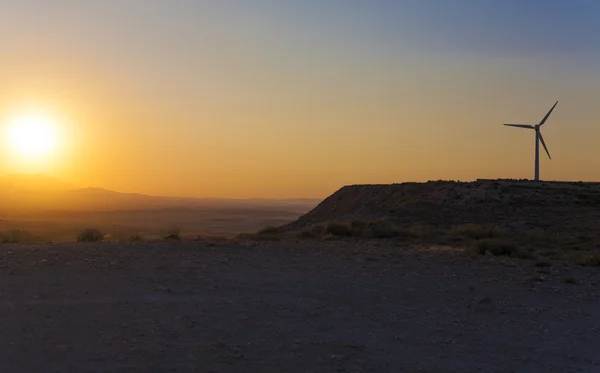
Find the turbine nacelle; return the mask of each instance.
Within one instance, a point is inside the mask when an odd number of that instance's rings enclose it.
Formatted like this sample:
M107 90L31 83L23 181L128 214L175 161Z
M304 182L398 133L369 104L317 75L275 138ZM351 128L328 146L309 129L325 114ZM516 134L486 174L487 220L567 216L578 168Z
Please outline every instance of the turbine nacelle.
M550 160L551 157L540 130L540 128L547 120L551 114L558 103L558 100L549 111L540 122L540 123L536 125L522 124L505 124L503 125L508 126L526 129L531 129L535 130L536 134L536 142L535 165L535 181L539 180L539 142L541 142Z

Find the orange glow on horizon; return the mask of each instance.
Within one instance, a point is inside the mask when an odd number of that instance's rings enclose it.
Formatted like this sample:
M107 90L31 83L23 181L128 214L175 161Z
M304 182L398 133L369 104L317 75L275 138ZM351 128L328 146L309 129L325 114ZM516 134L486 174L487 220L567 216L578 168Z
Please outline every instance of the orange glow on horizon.
M446 179L469 180L480 178L532 178L535 151L533 137L502 127L502 123L537 123L555 100L561 102L544 127L544 137L553 158L540 160L542 180L599 180L600 161L597 99L600 95L600 65L573 66L576 56L548 50L540 55L495 50L493 44L482 46L487 50L453 48L453 43L426 46L427 31L436 22L394 22L388 27L407 27L406 32L374 33L380 21L361 24L369 14L331 11L330 18L309 11L302 22L300 8L277 15L249 4L220 2L153 2L153 6L134 1L126 4L118 2L83 2L77 7L11 2L0 25L8 36L0 44L3 58L0 73L0 122L3 127L0 154L0 174L42 173L83 186L96 186L123 192L200 197L324 197L345 185ZM33 116L43 117L47 124L24 124L9 135L12 120Z

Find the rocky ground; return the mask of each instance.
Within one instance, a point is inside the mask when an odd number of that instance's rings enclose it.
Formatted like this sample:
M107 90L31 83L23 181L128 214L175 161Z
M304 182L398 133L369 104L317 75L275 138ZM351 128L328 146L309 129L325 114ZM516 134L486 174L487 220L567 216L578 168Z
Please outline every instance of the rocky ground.
M461 252L444 246L409 247L388 241L353 240L252 242L243 243L159 242L86 244L0 245L0 317L3 325L0 335L0 372L336 372L600 372L600 299L600 270L596 267L583 267L563 262L543 263L500 256L465 257Z

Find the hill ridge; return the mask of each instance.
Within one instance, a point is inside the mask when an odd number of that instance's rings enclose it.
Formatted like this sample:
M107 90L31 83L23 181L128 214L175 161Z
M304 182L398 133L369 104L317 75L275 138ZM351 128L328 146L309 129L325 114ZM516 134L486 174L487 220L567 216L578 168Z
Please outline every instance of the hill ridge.
M348 185L341 188L296 221L282 227L287 230L297 230L334 220L339 221L361 220L366 221L381 220L391 220L400 225L426 224L431 225L450 225L473 223L492 223L514 228L519 227L546 227L558 223L555 219L563 219L566 212L576 217L572 220L592 222L588 219L598 219L600 210L600 183L592 182L536 182L525 180L480 180L467 182L447 181L412 182L392 184L382 184Z

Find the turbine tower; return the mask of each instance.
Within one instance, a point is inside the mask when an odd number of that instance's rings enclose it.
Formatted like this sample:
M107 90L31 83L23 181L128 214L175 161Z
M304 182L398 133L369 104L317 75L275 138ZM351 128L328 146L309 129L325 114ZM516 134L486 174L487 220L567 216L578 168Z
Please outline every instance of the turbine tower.
M545 123L552 112L558 103L558 100L552 107L546 115L539 124L535 125L519 124L504 124L505 126L509 126L535 130L536 139L535 140L535 169L534 180L539 182L539 144L541 140L541 142L550 160L551 159L550 154L540 131L540 127Z

